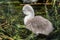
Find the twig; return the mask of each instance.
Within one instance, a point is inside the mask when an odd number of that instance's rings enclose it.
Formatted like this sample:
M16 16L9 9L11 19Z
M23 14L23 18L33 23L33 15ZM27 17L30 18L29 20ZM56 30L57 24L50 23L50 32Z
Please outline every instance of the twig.
M5 22L2 24L0 24L0 26L3 26L9 23Z
M29 4L32 5L46 5L44 4L48 5L52 5L52 3L38 3L34 4ZM20 4L22 6L26 4Z

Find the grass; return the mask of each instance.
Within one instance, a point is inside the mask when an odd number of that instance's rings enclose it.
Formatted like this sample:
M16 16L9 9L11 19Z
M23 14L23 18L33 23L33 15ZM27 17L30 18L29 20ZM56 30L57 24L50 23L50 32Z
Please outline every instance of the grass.
M23 21L24 16L23 16L21 12L22 10L22 6L19 6L19 2L17 6L16 2L15 4L13 3L9 4L11 3L5 4L7 3L3 4L5 3L0 3L1 7L0 5L0 38L3 40L46 40L46 37L41 38L41 36L35 37L34 36L34 35L30 30L26 29L24 24ZM46 6L48 5L45 5L37 6L37 10L35 6L34 7L33 5L34 9L36 12L35 13L37 14L35 15L40 15L46 18L52 22L54 29L54 31L49 35L50 39L51 40L60 40L60 5L57 5L56 2L57 1L59 0L52 0L52 5ZM2 24L3 24L3 25L2 26ZM48 40L49 40L49 39L48 38Z

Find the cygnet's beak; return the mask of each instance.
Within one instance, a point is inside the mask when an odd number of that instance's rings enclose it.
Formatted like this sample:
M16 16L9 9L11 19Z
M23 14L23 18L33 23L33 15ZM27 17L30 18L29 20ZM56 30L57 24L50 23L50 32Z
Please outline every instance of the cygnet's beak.
M26 16L23 12L22 10L22 16L26 17L24 16Z

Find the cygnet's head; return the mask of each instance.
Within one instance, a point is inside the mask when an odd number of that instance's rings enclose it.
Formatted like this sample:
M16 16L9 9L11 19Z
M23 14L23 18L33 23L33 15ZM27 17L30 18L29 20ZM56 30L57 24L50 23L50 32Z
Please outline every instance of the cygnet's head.
M24 5L22 10L25 15L29 15L33 14L34 16L34 11L32 7L32 6L29 5L29 4L25 4L27 5Z

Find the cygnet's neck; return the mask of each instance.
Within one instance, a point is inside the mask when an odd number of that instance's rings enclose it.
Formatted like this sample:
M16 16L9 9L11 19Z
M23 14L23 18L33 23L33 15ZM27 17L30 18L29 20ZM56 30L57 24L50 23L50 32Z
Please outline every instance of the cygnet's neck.
M29 14L31 15L27 15L27 16L32 18L32 17L36 16L33 14Z
M29 19L30 19L34 17L35 16L33 11L32 13L28 12L26 12L29 14L26 16L25 17Z
M28 20L32 20L30 19L34 18L35 15L32 13L29 15L25 16L24 20L24 24L26 24Z

